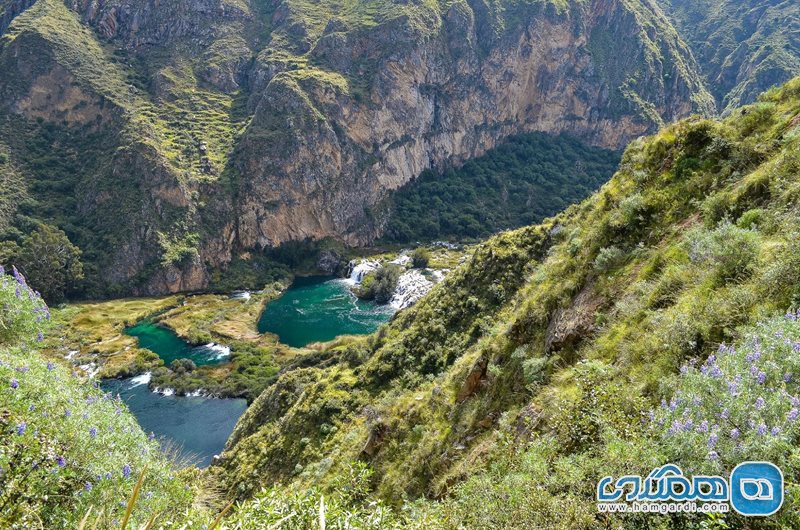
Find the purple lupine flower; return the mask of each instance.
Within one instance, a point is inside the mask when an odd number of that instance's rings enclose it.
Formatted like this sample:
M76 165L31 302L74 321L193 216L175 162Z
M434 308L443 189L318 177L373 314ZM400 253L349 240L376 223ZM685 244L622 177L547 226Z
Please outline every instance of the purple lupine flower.
M26 422L22 422L16 426L16 431L17 435L22 436L26 432L27 426Z
M84 486L85 491L89 492L91 491L93 487L91 482L87 481Z
M19 386L18 380L16 378L12 378L10 382L10 387L13 389L17 389Z
M790 402L793 407L797 407L800 406L800 398L799 398L795 396L791 396L790 398Z
M719 459L719 456L717 452L712 450L712 451L709 452L708 457L711 460L715 461Z
M737 395L738 391L738 385L736 382L732 381L728 383L728 387L729 393L733 396Z
M683 430L688 432L689 431L692 429L694 424L692 419L690 418L691 419L687 419L683 426Z
M764 401L763 397L758 397L755 402L755 408L760 410L760 409L764 408L765 404L765 399Z
M713 433L709 436L707 444L709 448L713 448L716 445L718 438L717 434Z
M788 383L791 382L792 378L792 374L790 373L785 373L783 377L784 382Z
M43 332L39 331L37 335L37 342L42 342L44 341L44 337Z
M760 372L759 372L757 376L757 380L759 384L764 384L766 379L766 373L762 371Z
M131 474L131 469L130 465L126 463L123 467L122 474L124 478L129 478Z
M97 428L93 426L89 429L89 433L91 438L95 438L97 435Z
M710 376L717 379L723 377L723 373L719 366L715 365L711 368L710 372Z
M32 404L28 407L28 412L34 412L36 407L34 406L36 405Z
M152 432L151 432L148 437L148 440L151 441L155 440L155 434Z
M23 275L19 272L15 266L12 266L12 274L13 276L20 285L25 285L25 279Z
M48 362L47 365L47 369L48 371L52 371L56 368L55 367L54 363L50 362Z
M687 374L689 370L689 366L687 364L683 364L680 369L680 373L685 375L686 374Z
M707 420L703 420L698 427L698 432L708 432L709 426L708 422Z
M791 422L797 421L798 415L800 415L800 411L799 409L795 407L790 410L787 414L787 420Z
M724 408L720 414L720 418L723 419L728 419L729 415L729 410L726 408L725 410Z
M72 413L70 409L66 409L64 413L65 418L67 418L71 417Z
M776 426L775 426L771 429L771 433L773 436L777 436L779 435L781 430L780 427Z
M733 428L730 432L730 437L735 440L739 438L740 434L740 432L737 428Z
M767 430L767 428L765 424L760 424L757 429L757 433L762 436L766 434Z
M56 460L57 464L60 468L62 468L66 467L66 461L64 457L62 456L58 456Z

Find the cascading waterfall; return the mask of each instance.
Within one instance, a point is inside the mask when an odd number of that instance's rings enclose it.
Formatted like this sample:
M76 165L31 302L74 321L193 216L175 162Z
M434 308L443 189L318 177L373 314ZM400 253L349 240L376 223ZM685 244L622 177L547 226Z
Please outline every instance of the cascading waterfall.
M400 276L395 292L389 302L390 306L398 310L411 306L423 296L437 283L444 277L443 272L427 268L424 273L418 269L409 269ZM352 285L357 285L361 283L367 274L378 269L382 264L377 261L363 259L359 262L351 261L349 278L345 281ZM411 257L405 251L389 263L405 267L411 262Z
M429 291L433 287L434 283L426 278L420 270L413 269L406 272L400 276L396 289L393 296L389 302L391 306L399 310L411 306Z
M354 260L350 262L350 270L349 281L353 284L360 284L361 282L367 274L379 268L381 264L377 261L367 260L362 259L357 265Z

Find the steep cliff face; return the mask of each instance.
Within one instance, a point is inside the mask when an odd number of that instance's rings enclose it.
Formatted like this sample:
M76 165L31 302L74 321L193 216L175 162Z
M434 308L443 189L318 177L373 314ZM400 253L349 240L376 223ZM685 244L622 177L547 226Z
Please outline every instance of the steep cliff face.
M708 86L717 100L721 110L728 112L743 104L753 102L759 93L795 77L800 71L800 5L793 0L663 0L675 23L690 45L708 81Z
M510 134L534 130L575 135L592 144L614 148L667 122L694 112L711 113L714 107L698 76L690 53L658 9L634 1L548 2L503 5L472 2L348 4L227 0L160 1L90 0L12 0L3 4L0 20L5 26L0 52L6 74L0 80L5 143L13 144L12 161L37 182L59 177L29 160L27 144L10 138L21 124L33 139L44 126L62 131L49 145L76 169L79 218L55 204L32 213L66 227L97 267L98 283L143 293L196 289L207 285L207 268L223 266L238 253L300 239L332 236L353 244L370 243L384 227L381 205L387 194L428 168L442 168L485 152ZM97 144L102 137L104 148L87 161L80 148Z
M529 6L517 24L502 27L505 19L492 20L465 4L453 4L443 13L432 13L432 27L416 28L402 20L392 20L363 31L339 32L331 24L308 52L310 60L346 74L371 75L361 64L370 64L372 79L362 97L356 97L353 78L331 80L320 76L304 78L289 70L274 76L267 86L250 125L242 139L242 152L235 162L246 177L241 188L244 199L238 206L239 240L245 246L269 245L297 237L344 234L350 243L366 243L382 231L380 217L365 219L364 208L377 204L387 193L412 179L425 169L444 167L485 152L509 134L532 130L571 133L593 144L617 148L661 123L695 112L712 112L712 107L692 69L691 58L674 35L646 31L663 23L653 11L636 12L620 2L596 2L576 5L560 13L547 3ZM501 26L487 38L480 34L486 25Z

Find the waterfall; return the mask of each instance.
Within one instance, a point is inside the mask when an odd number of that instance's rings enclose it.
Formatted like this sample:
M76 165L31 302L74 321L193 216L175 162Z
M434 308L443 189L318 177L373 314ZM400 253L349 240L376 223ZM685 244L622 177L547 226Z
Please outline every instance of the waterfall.
M412 305L429 291L433 287L434 283L429 280L418 269L413 269L406 272L400 276L395 292L389 303L393 307L399 310L408 307Z
M363 258L357 265L354 260L350 262L350 269L349 282L352 284L359 284L367 274L379 268L380 264L378 261L365 260Z

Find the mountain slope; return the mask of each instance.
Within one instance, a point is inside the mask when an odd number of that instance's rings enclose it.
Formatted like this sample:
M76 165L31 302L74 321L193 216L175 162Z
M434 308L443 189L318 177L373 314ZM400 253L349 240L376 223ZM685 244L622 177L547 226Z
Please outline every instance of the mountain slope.
M379 207L387 194L428 168L441 169L483 153L509 135L527 131L566 132L596 145L619 148L630 139L692 112L713 113L713 105L687 48L658 9L635 0L507 3L460 2L336 2L199 0L146 3L124 1L4 0L0 7L0 63L5 74L0 79L0 146L36 200L21 203L1 239L20 240L38 220L59 225L82 250L91 270L88 294L147 293L197 289L208 285L209 270L223 268L240 254L289 241L332 236L352 244L368 243L382 233L385 221Z
M753 102L762 91L785 82L800 73L800 5L791 0L665 0L668 10L680 33L690 45L707 79L707 85L717 100L720 109L728 112L743 104Z
M463 521L495 521L489 526L513 527L546 523L565 528L593 527L599 521L593 498L595 481L604 474L647 473L660 459L661 444L642 418L662 398L675 397L673 377L683 363L701 363L724 342L735 341L756 322L783 314L800 300L798 203L800 159L800 77L718 122L696 118L678 123L627 148L618 173L596 195L543 224L501 234L478 248L468 263L454 271L426 297L369 338L340 341L300 363L302 367L286 372L252 404L237 426L222 457L220 475L234 494L247 498L266 483L289 482L299 486L330 484L349 472L347 463L359 460L374 469L373 494L397 503L423 495L436 498L456 494L451 508L462 511ZM703 437L686 446L703 455L700 462L684 454L671 454L685 469L707 471L717 465ZM502 501L516 489L508 476L531 481L538 490L535 510L524 502L513 509ZM773 446L749 445L747 458L774 457ZM800 473L789 457L783 464L787 478ZM457 485L466 478L479 499ZM492 499L495 512L480 511L485 500ZM787 508L784 523L791 526L795 512ZM676 529L687 522L676 518Z

